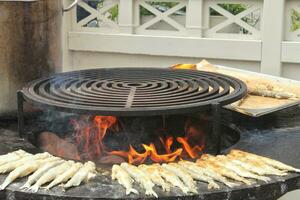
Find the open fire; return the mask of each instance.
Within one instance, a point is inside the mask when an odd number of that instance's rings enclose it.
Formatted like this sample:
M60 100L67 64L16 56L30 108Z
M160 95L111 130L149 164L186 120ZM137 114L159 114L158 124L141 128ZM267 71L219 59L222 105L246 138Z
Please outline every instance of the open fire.
M184 133L177 137L175 136L165 135L157 136L157 138L152 138L149 143L141 143L138 145L129 144L126 150L122 150L110 147L104 143L105 138L110 134L112 135L118 133L122 127L121 123L119 123L117 117L111 116L82 116L77 119L73 118L70 120L70 124L73 128L74 132L72 136L73 139L69 138L61 139L53 134L43 134L39 137L41 142L46 144L40 144L44 149L53 154L78 160L91 160L103 163L117 163L126 161L132 164L139 164L151 161L158 163L170 162L181 159L195 159L200 157L205 147L205 134L203 130L192 122L192 120L187 119L184 129ZM50 144L57 144L55 145L47 145L50 143L44 141L51 141ZM57 140L54 143L53 140Z

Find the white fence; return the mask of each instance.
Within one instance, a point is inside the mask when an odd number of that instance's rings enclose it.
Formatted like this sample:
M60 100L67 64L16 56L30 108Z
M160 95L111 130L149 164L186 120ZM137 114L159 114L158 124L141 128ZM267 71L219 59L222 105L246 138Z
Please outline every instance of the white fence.
M203 58L221 64L248 69L278 76L283 76L300 80L300 0L97 0L80 0L76 9L64 15L64 71L90 67L119 66L151 66L158 67L180 62L195 62ZM164 5L158 4L158 2L170 4ZM65 5L71 2L66 0Z

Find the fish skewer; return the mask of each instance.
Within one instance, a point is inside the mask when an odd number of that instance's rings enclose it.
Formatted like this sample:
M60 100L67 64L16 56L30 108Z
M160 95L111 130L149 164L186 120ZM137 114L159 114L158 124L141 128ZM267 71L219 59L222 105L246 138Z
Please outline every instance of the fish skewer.
M184 194L188 194L189 190L190 189L186 186L184 184L181 180L176 174L172 172L167 170L160 165L158 164L151 165L158 169L162 177L173 186L180 188Z
M229 153L234 154L241 155L247 158L252 159L257 161L261 161L265 163L266 164L279 169L282 170L290 171L292 172L296 172L300 173L300 169L295 168L291 166L287 165L283 163L266 157L256 155L251 153L245 152L238 150L233 150Z
M228 160L226 156L216 156L218 157L214 157L208 158L213 161L217 164L219 165L223 165L226 169L234 172L238 175L245 178L250 178L258 180L261 180L265 182L269 182L271 179L267 177L263 176L260 176L252 173L246 170L246 169L239 166L233 163L229 160Z
M168 170L174 173L183 181L185 185L189 188L190 192L197 194L199 194L198 193L195 182L194 181L192 177L184 168L179 165L175 163L171 163L167 164L164 164L161 166Z
M239 175L246 178L250 178L263 181L267 183L268 182L272 180L268 177L260 175L258 175L247 170L247 169L240 166L232 162L225 156L217 156L225 166L228 169L230 169L234 171Z
M231 188L241 185L233 182L229 181L224 177L209 168L201 162L196 163L188 161L180 161L179 164L180 164L184 163L192 166L192 168L198 172L202 173L207 176L212 178L213 179L221 183L222 183L230 188Z
M64 189L69 188L75 186L79 186L83 180L84 181L86 182L90 179L95 176L96 176L96 167L95 163L89 161L85 163L68 182L64 185L63 186Z
M201 171L195 169L194 166L188 164L184 162L180 162L179 165L180 165L187 169L188 172L193 178L194 179L204 182L208 183L208 189L220 189L220 187L211 177L207 176Z
M44 189L48 190L53 187L61 183L63 183L67 181L74 176L77 171L83 166L81 163L74 163L76 164L72 164L71 168L66 171L62 174L58 176Z
M139 192L135 189L134 189L132 185L134 181L130 176L123 168L118 165L113 165L112 170L112 180L116 180L117 179L119 184L120 184L126 188L126 195L129 195L130 193L139 194Z
M31 154L30 154L24 151L20 150L18 151L14 151L16 152L9 153L5 155L2 155L0 159L0 166L16 161L17 161L27 156L33 155Z
M8 162L14 161L16 159L20 158L25 155L32 155L22 150L16 150L18 151L11 152L7 154L1 155L0 158L0 165L4 164Z
M168 183L163 179L159 171L156 167L154 167L151 165L146 165L142 164L144 165L139 165L138 168L139 168L147 174L150 178L152 182L156 185L161 186L163 191L167 191L168 192L170 191L170 187Z
M34 192L37 192L41 186L53 180L59 175L66 171L74 162L75 161L67 161L69 162L64 162L61 164L51 169L40 177L33 186L32 186L28 189Z
M17 168L18 167L23 165L24 163L32 161L39 159L43 159L52 156L50 154L46 152L47 153L42 153L34 155L27 155L24 157L20 159L13 162L7 163L1 166L0 167L0 173L5 173L10 172Z
M43 159L35 160L31 161L17 168L10 173L7 177L4 182L0 187L0 191L1 190L5 189L10 183L12 183L15 179L26 176L37 170L38 168L46 162L50 162L58 158L52 157L51 159L51 157L47 159Z
M148 195L152 195L158 198L158 196L153 190L154 185L155 185L147 175L147 174L143 172L143 171L132 165L127 163L122 163L121 166L123 169L127 171L130 176L143 186L143 187L146 191L145 194Z
M57 166L58 165L63 163L64 161L59 158L56 157L54 157L58 159L47 163L46 163L40 168L36 171L30 176L29 176L27 181L26 182L20 189L26 189L30 188L30 186L36 182L42 175L52 168Z
M288 174L285 172L283 172L272 167L263 163L255 162L257 161L250 160L244 157L237 156L235 155L230 154L226 156L233 162L254 172L260 175L274 175L281 176L285 176Z
M204 163L205 166L209 168L215 172L220 174L221 175L234 180L244 183L247 185L251 185L252 183L252 182L246 179L227 169L222 167L223 166L218 165L215 163L208 160L203 161L198 159L197 162L198 163L200 162Z

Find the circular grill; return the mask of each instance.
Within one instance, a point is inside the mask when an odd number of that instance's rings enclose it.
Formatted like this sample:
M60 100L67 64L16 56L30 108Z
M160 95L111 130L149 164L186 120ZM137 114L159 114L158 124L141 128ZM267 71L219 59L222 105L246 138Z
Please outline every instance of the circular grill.
M242 98L246 95L246 85L241 81L232 77L214 73L198 71L188 70L158 69L148 68L111 68L109 69L98 69L86 70L57 74L47 78L39 79L30 83L22 90L25 100L40 106L46 106L63 111L87 114L112 115L117 115L121 116L171 114L193 112L203 109L208 109L213 104L218 103L221 105L226 105L234 102Z

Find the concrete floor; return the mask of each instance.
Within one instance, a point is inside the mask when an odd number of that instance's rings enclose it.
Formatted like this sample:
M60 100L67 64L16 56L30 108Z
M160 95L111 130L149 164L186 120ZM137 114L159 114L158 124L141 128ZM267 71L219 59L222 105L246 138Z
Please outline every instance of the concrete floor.
M300 198L300 190L296 190L298 191L294 191L287 194L278 200L299 200Z

